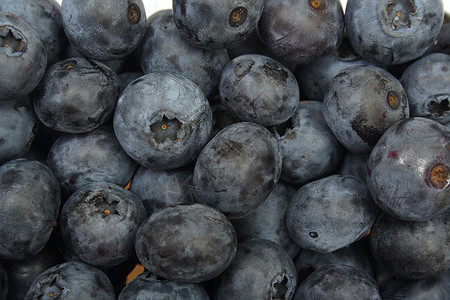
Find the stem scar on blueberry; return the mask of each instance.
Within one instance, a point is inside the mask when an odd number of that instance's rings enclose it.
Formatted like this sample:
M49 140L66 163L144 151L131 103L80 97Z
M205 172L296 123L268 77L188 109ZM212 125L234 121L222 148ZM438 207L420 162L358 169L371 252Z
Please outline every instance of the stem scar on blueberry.
M325 9L326 5L326 2L323 0L310 0L309 3L313 9L320 11L324 9Z
M26 44L21 36L17 33L15 34L11 28L4 27L0 27L0 47L5 48L10 48L12 53L24 52L26 50L25 48Z
M447 186L448 186L450 178L450 169L446 165L439 163L435 165L434 165L431 169L428 176L429 181L434 188L439 189L443 189Z
M140 21L141 15L140 9L139 6L133 3L134 4L129 5L128 10L128 18L131 24L136 24Z
M389 91L387 95L387 100L389 107L395 110L400 106L400 102L399 98L395 92L393 91Z
M316 232L309 232L310 237L315 238L319 237L318 236L318 233Z
M245 23L245 22L247 18L247 9L244 7L238 7L234 9L233 9L230 14L228 20L230 26L233 27L238 27Z

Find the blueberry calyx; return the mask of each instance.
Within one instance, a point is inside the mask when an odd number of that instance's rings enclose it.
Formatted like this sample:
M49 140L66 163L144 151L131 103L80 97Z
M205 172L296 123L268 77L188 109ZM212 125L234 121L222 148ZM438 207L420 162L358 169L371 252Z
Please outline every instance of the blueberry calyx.
M272 291L273 291L273 297L272 295L271 299L285 299L286 294L288 291L287 285L288 281L288 277L286 275L282 274L279 278L275 278Z
M131 24L137 24L140 20L141 16L141 12L139 7L137 4L133 3L129 5L128 10L128 18Z
M320 11L326 8L326 1L322 0L310 0L309 3L312 8L317 11Z
M161 144L168 140L174 142L178 142L178 132L182 126L182 123L176 118L170 119L164 114L161 120L150 125L150 129L154 134L153 138L157 144Z
M429 98L427 102L426 100L427 109L430 114L435 117L441 117L447 112L450 110L449 101L449 95L447 94L440 94L438 95L434 95L430 97Z
M389 107L393 109L394 110L398 109L400 105L400 100L396 92L392 91L389 91L387 95L387 100Z
M428 178L430 183L434 188L439 189L443 189L449 185L450 177L450 171L449 167L443 164L439 163L438 163L431 168Z
M237 7L232 10L228 18L228 22L231 27L238 27L245 23L248 13L246 8L244 7Z
M9 56L19 56L26 51L26 44L27 46L26 40L21 32L18 30L9 26L0 26L0 48Z
M415 6L413 0L401 0L399 1L388 1L386 8L386 16L390 25L391 29L396 31L402 27L411 28L411 21L410 16L413 16L415 13Z

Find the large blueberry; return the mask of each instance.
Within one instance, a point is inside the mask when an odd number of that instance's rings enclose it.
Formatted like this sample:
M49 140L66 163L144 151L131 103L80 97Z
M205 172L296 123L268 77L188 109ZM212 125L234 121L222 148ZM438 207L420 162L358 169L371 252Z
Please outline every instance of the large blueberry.
M49 239L52 232L59 213L61 199L59 183L47 166L40 162L20 158L3 164L0 169L0 257L8 259L17 260L29 258L35 255L44 248Z
M49 268L37 276L29 288L24 300L45 299L53 299L76 300L84 299L97 300L112 300L116 299L113 287L109 279L100 269L80 262L66 262Z
M438 35L443 22L444 12L442 0L417 0L413 1L407 0L348 0L346 7L345 19L347 34L354 49L364 58L379 65L390 65L408 62L422 56L433 44Z
M264 127L255 123L245 122L240 122L228 126L221 130L202 150L195 164L193 181L196 200L201 203L213 206L231 218L237 218L245 216L255 210L265 199L278 181L281 172L282 158L280 148L277 141L272 133Z
M303 248L321 252L331 252L346 247L367 233L374 223L378 213L378 209L371 197L365 182L350 175L331 175L306 184L299 189L290 202L286 215L287 225L291 238Z
M257 27L258 33L262 41L271 52L284 61L302 65L310 64L319 58L329 54L338 48L342 40L344 31L344 19L343 10L340 1L334 0L306 0L302 1L288 0L266 0L263 13Z
M104 182L96 182L84 186L71 195L62 208L59 220L62 237L66 243L82 261L92 265L109 267L117 265L129 259L134 253L134 240L137 229L147 216L145 209L141 201L131 192L115 184Z
M51 128L58 131L70 133L82 133L90 131L96 128L105 122L112 116L116 102L119 96L120 88L120 81L116 73L102 63L79 57L75 57L57 62L48 68L42 80L36 89L33 96L33 102L36 114L42 123Z
M180 36L173 20L172 10L162 10L155 13L148 18L146 33L142 41L136 50L136 57L142 69L145 73L156 72L166 72L178 74L187 77L200 87L207 97L212 96L217 92L217 87L222 70L229 61L229 57L226 49L210 50L199 48L190 44Z
M374 200L385 212L399 219L415 221L426 220L447 210L450 206L450 195L449 191L450 181L450 164L449 159L450 155L449 140L450 130L438 122L425 118L415 117L400 121L387 130L373 149L367 162L367 183Z
M234 299L292 299L297 283L297 276L293 261L281 246L271 241L263 239L251 239L238 244L238 249L236 255L231 264L218 278L218 287L214 295L215 299L221 300Z
M137 165L124 151L117 140L111 127L105 125L83 134L63 134L54 142L50 148L47 156L46 163L58 179L64 194L69 195L85 185L94 182L104 181L109 182L125 187L132 177Z
M127 153L142 166L154 169L172 169L186 165L194 160L208 140L212 129L212 112L209 103L204 94L198 86L190 80L179 75L168 73L150 73L142 76L130 83L122 93L117 103L113 121L115 133L119 142Z
M369 153L383 133L396 122L409 117L409 108L406 94L399 80L383 69L372 65L348 67L334 77L323 101L323 114L326 122L337 138L348 150L358 154Z
M108 60L120 58L130 53L135 49L145 33L146 19L145 9L142 0L64 0L61 6L61 11L64 31L71 44L81 53L90 58L102 60Z
M203 282L216 277L228 267L236 252L237 240L235 231L229 220L220 212L208 206L199 204L181 204L160 209L152 214L148 219L141 224L136 234L135 247L138 259L150 272L165 279L188 282Z
M18 16L10 13L0 12L0 92L0 100L12 100L26 96L34 90L44 75L47 65L47 57L44 45L38 34L28 23Z
M434 53L422 57L409 65L403 73L400 80L404 88L407 95L411 114L412 117L425 117L433 119L444 125L450 122L450 55L442 53Z
M209 49L219 49L228 47L247 38L256 27L261 16L264 5L264 0L239 0L233 1L211 0L173 0L173 18L176 25L181 36L189 42L199 47Z
M223 70L220 78L219 87L219 94L222 101L227 107L243 121L255 122L264 126L269 126L283 123L292 117L298 105L300 94L299 86L295 77L289 69L277 61L266 56L255 54L250 54L237 57L230 61Z

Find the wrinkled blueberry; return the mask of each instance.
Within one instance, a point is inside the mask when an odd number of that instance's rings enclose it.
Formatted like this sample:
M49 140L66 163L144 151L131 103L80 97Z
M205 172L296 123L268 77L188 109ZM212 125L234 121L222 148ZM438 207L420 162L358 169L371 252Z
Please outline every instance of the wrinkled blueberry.
M212 49L219 49L226 48L247 38L255 28L261 16L264 5L264 0L239 0L233 1L211 0L174 0L172 5L174 22L180 34L185 40L194 45L201 48Z
M134 253L134 240L137 229L147 216L145 209L141 201L131 192L115 184L104 182L95 182L87 185L79 189L69 197L62 208L59 220L62 237L66 243L82 261L95 266L115 266L129 259Z
M438 275L446 271L450 265L450 254L448 244L449 234L449 214L445 215L441 215L426 221L417 222L411 221L404 221L395 219L382 212L377 219L372 229L370 236L370 248L373 255L380 264L395 274L399 277L409 279L418 279Z
M79 57L74 57L56 63L48 68L42 80L36 89L33 96L33 102L36 114L42 123L51 128L58 131L70 133L82 133L90 131L96 128L105 122L112 116L116 102L119 96L120 88L120 81L117 75L107 66L97 61L94 61Z
M212 113L211 108L204 94L198 86L188 79L179 75L167 73L150 73L138 78L128 85L119 98L116 107L113 120L114 130L119 142L127 153L142 166L154 169L172 169L186 165L194 160L202 148L207 142L212 129Z
M137 165L124 151L117 140L111 127L105 125L83 134L63 134L54 142L49 150L46 163L58 179L62 190L65 195L69 195L87 184L102 181L110 182L125 187L132 177Z
M435 53L424 56L409 65L402 74L401 81L407 95L411 114L412 117L425 117L430 118L444 125L450 122L450 55L442 53Z
M245 122L239 122L228 126L221 130L202 150L195 164L193 178L194 192L197 202L213 206L231 218L240 218L254 211L265 199L277 183L281 173L282 159L280 148L277 141L271 132L264 127L255 123Z
M43 249L49 239L52 232L59 213L61 199L59 183L47 166L40 162L20 158L8 162L0 166L0 257L13 260L27 259L35 255Z
M356 66L347 68L334 77L323 101L323 114L326 122L337 138L349 151L359 154L369 153L380 137L391 125L400 120L409 117L409 108L406 94L399 80L383 69L372 65Z
M64 31L71 44L81 53L90 58L102 60L108 60L122 58L133 51L141 40L145 32L146 20L146 15L144 6L142 0L131 0L127 1L117 0L64 0L61 5L61 11Z
M295 64L304 65L312 63L319 58L329 54L338 48L342 41L344 30L344 19L343 10L340 1L332 0L310 0L306 1L284 0L266 0L263 13L257 27L258 33L262 41L272 53L283 60Z
M212 96L217 92L217 87L222 70L229 61L229 57L226 49L210 50L199 48L190 44L179 35L173 20L172 10L161 10L150 16L147 22L146 34L136 50L137 59L144 73L157 72L166 72L178 74L187 77L200 87L207 97Z
M364 58L379 65L390 65L403 63L411 61L423 55L433 44L438 35L443 22L444 12L442 0L392 0L388 1L382 0L348 0L345 12L345 21L347 33L351 43L355 50Z
M210 299L204 287L197 283L190 283L159 279L158 279L148 271L139 275L128 284L120 293L117 299L119 300L140 299L147 299L158 300L173 299L196 300L208 300Z
M66 262L52 267L46 270L37 276L31 285L24 299L24 300L45 299L53 299L76 300L84 299L101 300L112 300L116 299L113 287L109 279L100 269L80 262Z
M218 287L215 293L215 299L221 300L230 299L292 299L297 283L297 276L293 261L281 246L271 241L263 239L252 239L238 243L238 249L235 257L228 268L218 278Z
M378 213L378 209L371 197L365 182L350 175L331 175L303 185L296 193L291 201L286 214L287 227L291 238L303 248L321 252L332 252L349 245L367 233L372 226Z
M373 149L367 162L367 173L366 180L373 198L380 208L396 218L405 220L418 221L426 220L443 212L450 207L449 187L450 179L450 169L449 158L450 154L449 141L450 131L438 122L425 118L415 117L398 122L388 129Z
M299 86L292 72L287 68L274 59L262 55L254 54L238 56L228 63L223 70L220 78L219 87L219 94L222 101L227 107L243 121L255 122L264 126L269 126L283 123L292 117L298 105L300 94Z
M181 204L160 209L152 214L148 219L141 224L136 234L135 247L139 261L152 273L165 279L188 282L203 282L216 277L228 267L236 252L237 240L235 231L231 223L222 213L208 206L197 204Z
M0 64L2 67L0 69L0 100L13 100L26 96L34 90L44 75L47 65L47 57L44 46L38 34L26 21L16 15L0 11Z

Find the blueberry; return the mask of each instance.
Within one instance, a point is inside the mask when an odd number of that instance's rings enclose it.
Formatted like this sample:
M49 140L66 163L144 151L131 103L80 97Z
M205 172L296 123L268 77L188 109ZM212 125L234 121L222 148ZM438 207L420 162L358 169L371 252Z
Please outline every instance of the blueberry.
M221 130L202 150L195 164L193 178L194 192L197 202L212 206L224 213L230 218L240 218L254 211L265 199L277 183L281 173L282 159L280 148L273 134L266 128L255 123L245 122L238 122L230 125Z
M31 285L24 299L24 300L41 299L54 299L75 300L79 299L106 300L112 300L116 299L113 287L107 276L102 271L95 267L79 262L66 262L49 268L37 276Z
M220 49L229 47L243 40L249 36L255 28L261 16L264 5L264 0L238 0L234 1L210 0L206 1L202 0L174 0L172 5L174 22L181 36L187 41L198 47L208 49Z
M446 271L450 265L450 255L448 246L449 218L450 214L444 214L428 220L419 222L411 221L404 221L393 218L384 213L381 213L374 225L370 237L370 248L373 255L380 264L397 275L398 277L408 279L418 279L438 275Z
M201 284L195 283L190 283L159 279L154 276L150 272L146 271L135 278L121 291L117 299L119 300L140 299L150 299L157 300L174 299L197 300L208 300L210 299L205 289Z
M342 7L340 1L332 0L311 0L305 1L283 0L266 0L264 10L257 27L258 33L263 43L275 56L280 57L282 61L287 61L294 64L303 65L309 64L322 57L331 53L338 48L343 38L344 28L344 17Z
M409 108L406 94L399 80L383 69L372 65L348 67L335 76L323 100L323 114L326 122L337 138L348 150L357 154L369 153L383 133L396 122L409 117Z
M31 101L28 97L24 97L15 101L4 101L0 102L0 163L4 163L12 159L25 155L29 150L38 130L39 124L33 109Z
M129 259L134 253L134 240L137 229L147 216L145 209L141 201L131 192L117 185L105 182L95 182L87 185L79 189L69 197L62 208L59 220L62 237L66 243L82 261L95 266L115 266Z
M130 187L130 191L134 193L142 202L146 209L148 215L161 208L178 204L183 204L194 203L192 181L192 170L185 168L169 170L153 170L140 166L133 177Z
M282 246L291 257L295 257L300 252L300 248L290 237L286 226L285 217L287 208L292 197L296 191L294 187L282 182L278 182L262 204L259 205L256 210L243 218L233 219L231 221L236 231L239 242L255 238L266 239L274 242Z
M442 0L418 0L414 1L402 0L383 1L379 0L348 0L346 7L345 22L348 36L353 47L361 56L367 60L379 65L388 65L399 64L411 61L423 55L432 46L438 35L443 22L444 12Z
M442 53L434 53L422 57L409 65L404 71L400 80L406 92L412 117L425 117L430 118L444 125L450 122L450 66L450 55Z
M202 49L192 45L186 41L178 34L178 30L174 24L172 10L161 10L151 15L147 21L147 29L143 39L136 51L137 59L142 69L145 73L156 72L166 72L178 74L187 77L200 87L207 97L213 96L217 91L217 87L222 70L229 61L229 57L226 49L210 50Z
M365 182L350 175L331 175L303 185L292 198L286 214L286 220L289 233L292 239L303 248L325 253L335 251L349 245L367 233L372 226L378 213L378 209L371 197Z
M47 57L44 46L38 34L28 23L18 16L10 13L0 12L0 65L2 66L0 70L0 100L12 100L25 97L35 89L44 75L47 65Z
M314 272L297 287L294 299L298 300L301 299L367 299L380 300L382 299L379 292L378 286L375 280L370 276L356 267L344 265L328 265Z
M35 111L40 121L47 126L58 131L70 133L82 133L90 131L96 128L107 121L112 116L114 108L120 92L120 81L116 73L102 63L79 57L74 57L69 59L57 62L48 68L42 80L34 92L33 101Z
M212 129L212 113L211 108L204 94L198 86L188 79L179 75L167 73L149 73L131 82L122 93L117 103L113 120L114 130L119 142L127 153L142 166L153 169L172 169L186 165L192 162L207 142Z
M81 53L90 58L102 60L110 60L124 57L135 49L145 33L146 19L145 9L142 0L136 0L125 1L117 0L64 0L61 6L61 11L64 31L71 44Z
M8 274L4 266L0 263L0 300L7 300L8 295L9 291L9 283Z
M12 13L20 17L28 23L39 35L42 41L46 51L48 63L55 63L59 55L66 43L66 39L62 23L62 19L60 9L60 4L55 0L41 0L37 1L17 0L3 0L0 4L0 11Z
M214 299L222 300L223 299L292 299L297 283L297 276L293 261L281 246L271 241L263 239L251 239L238 244L238 249L236 255L231 264L218 278L218 287L215 292Z
M211 207L199 204L181 204L160 209L152 214L148 219L141 224L136 234L135 246L138 259L151 273L169 280L188 282L203 282L216 277L228 267L236 252L237 240L235 231L231 223L222 213Z
M328 126L323 117L322 110L323 106L322 102L316 101L301 101L292 118L285 124L281 124L277 129L277 135L283 158L281 179L285 181L298 186L331 174L338 165L344 154L344 149Z
M386 131L371 152L367 164L367 173L366 180L373 198L380 208L395 218L413 221L423 221L438 215L450 207L449 186L450 179L449 148L448 144L449 138L449 130L439 123L430 119L415 117L398 122Z
M255 54L250 54L237 57L228 63L223 70L220 78L219 87L219 94L223 103L235 114L243 121L255 122L264 126L270 126L283 123L292 117L298 105L300 94L299 86L292 72L287 68L277 61L266 56Z
M48 242L58 216L61 201L60 188L57 180L53 174L46 165L37 161L33 161L20 158L8 162L0 166L0 257L6 259L17 260L30 258L40 252Z

